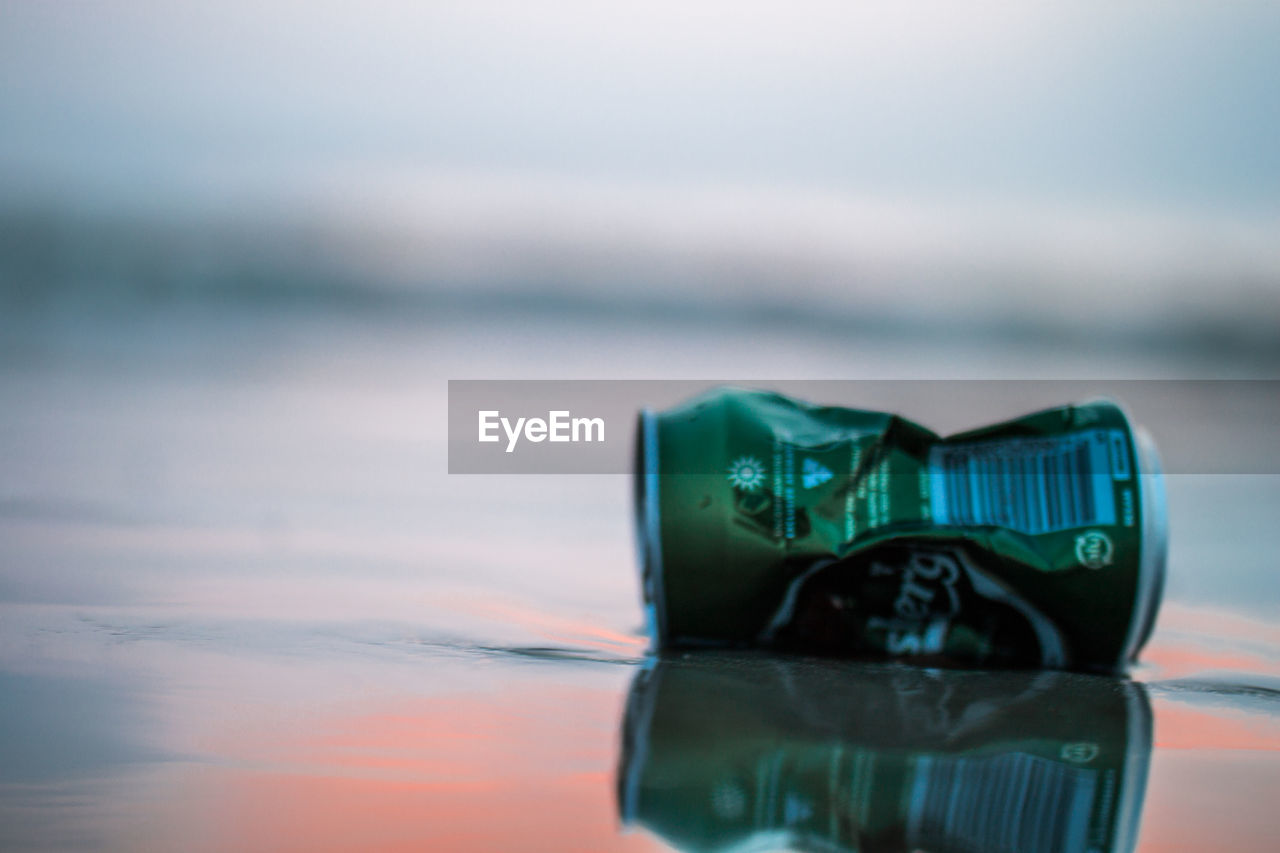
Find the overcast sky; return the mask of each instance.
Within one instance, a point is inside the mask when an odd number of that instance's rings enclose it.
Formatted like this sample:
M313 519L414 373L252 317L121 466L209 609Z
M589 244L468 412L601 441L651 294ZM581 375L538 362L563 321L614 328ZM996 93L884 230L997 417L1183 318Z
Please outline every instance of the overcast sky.
M1187 209L1230 216L1273 216L1280 205L1280 4L1259 2L922 3L728 0L617 2L333 2L57 2L6 0L0 9L0 178L8 188L115 197L260 191L363 170L450 175L551 175L581 181L817 188L851 195L1048 201L1102 208Z

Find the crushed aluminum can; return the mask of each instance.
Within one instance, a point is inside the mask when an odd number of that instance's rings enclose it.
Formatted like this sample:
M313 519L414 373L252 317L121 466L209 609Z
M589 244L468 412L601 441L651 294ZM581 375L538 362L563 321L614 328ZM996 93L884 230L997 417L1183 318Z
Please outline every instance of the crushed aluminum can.
M1163 587L1167 532L1163 479L1154 445L1114 401L1096 400L1058 407L945 438L894 414L804 403L772 392L720 388L666 411L640 413L636 457L636 515L644 597L653 647L753 647L833 655L911 657L919 661L1114 671L1131 663L1151 632Z

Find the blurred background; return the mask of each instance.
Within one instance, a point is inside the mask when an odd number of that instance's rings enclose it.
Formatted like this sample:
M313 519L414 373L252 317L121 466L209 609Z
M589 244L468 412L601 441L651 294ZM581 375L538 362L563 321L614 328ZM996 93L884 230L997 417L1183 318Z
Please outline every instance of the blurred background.
M1 845L9 849L392 849L411 840L447 848L647 849L652 839L616 835L611 782L626 681L643 651L625 477L449 477L444 466L447 379L1280 378L1280 7L1266 2L995 3L677 2L200 2L3 0L0 4L0 595ZM1140 679L1155 685L1156 740L1143 846L1261 849L1276 831L1262 792L1277 790L1277 633L1280 483L1239 460L1216 474L1170 477L1173 536L1167 604ZM1165 424L1211 446L1241 401L1210 394ZM1218 688L1166 686L1207 673L1238 688L1226 712ZM907 412L924 424L948 423L942 404ZM1019 415L1026 401L1009 398L986 415ZM1207 801L1220 820L1193 818Z
M5 313L82 303L134 313L176 303L261 303L456 314L460 323L533 312L598 321L788 327L833 339L870 334L930 343L979 336L987 346L1026 342L1116 349L1142 373L1175 359L1188 369L1258 373L1274 370L1280 309L1280 164L1279 13L1270 3L1143 2L1115 4L885 3L621 3L297 3L9 2L0 10L0 185ZM645 366L653 377L684 362L668 351Z

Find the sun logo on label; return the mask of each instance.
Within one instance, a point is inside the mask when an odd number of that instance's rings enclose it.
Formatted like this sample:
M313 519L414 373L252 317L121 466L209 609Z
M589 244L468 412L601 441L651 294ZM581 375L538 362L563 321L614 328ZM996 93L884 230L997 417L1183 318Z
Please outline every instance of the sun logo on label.
M833 473L828 469L812 458L806 458L802 465L802 484L805 489L812 489L829 481L833 478Z
M732 461L728 468L728 479L732 486L749 492L757 490L763 485L765 478L764 464L752 456L743 456Z

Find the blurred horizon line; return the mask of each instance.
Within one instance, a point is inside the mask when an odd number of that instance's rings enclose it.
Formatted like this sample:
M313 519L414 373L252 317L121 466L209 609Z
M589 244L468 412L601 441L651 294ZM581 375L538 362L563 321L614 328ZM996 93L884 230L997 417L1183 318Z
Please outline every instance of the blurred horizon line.
M389 173L301 181L302 193L271 189L269 199L243 198L210 205L93 207L56 193L26 193L0 206L0 304L21 312L73 306L134 308L200 302L287 307L311 306L475 317L486 313L797 328L816 337L855 333L935 337L982 335L1004 339L1096 344L1118 350L1180 351L1280 364L1280 245L1270 238L1280 227L1268 217L1240 219L1013 204L892 199L777 188L700 187L605 183L541 176Z

